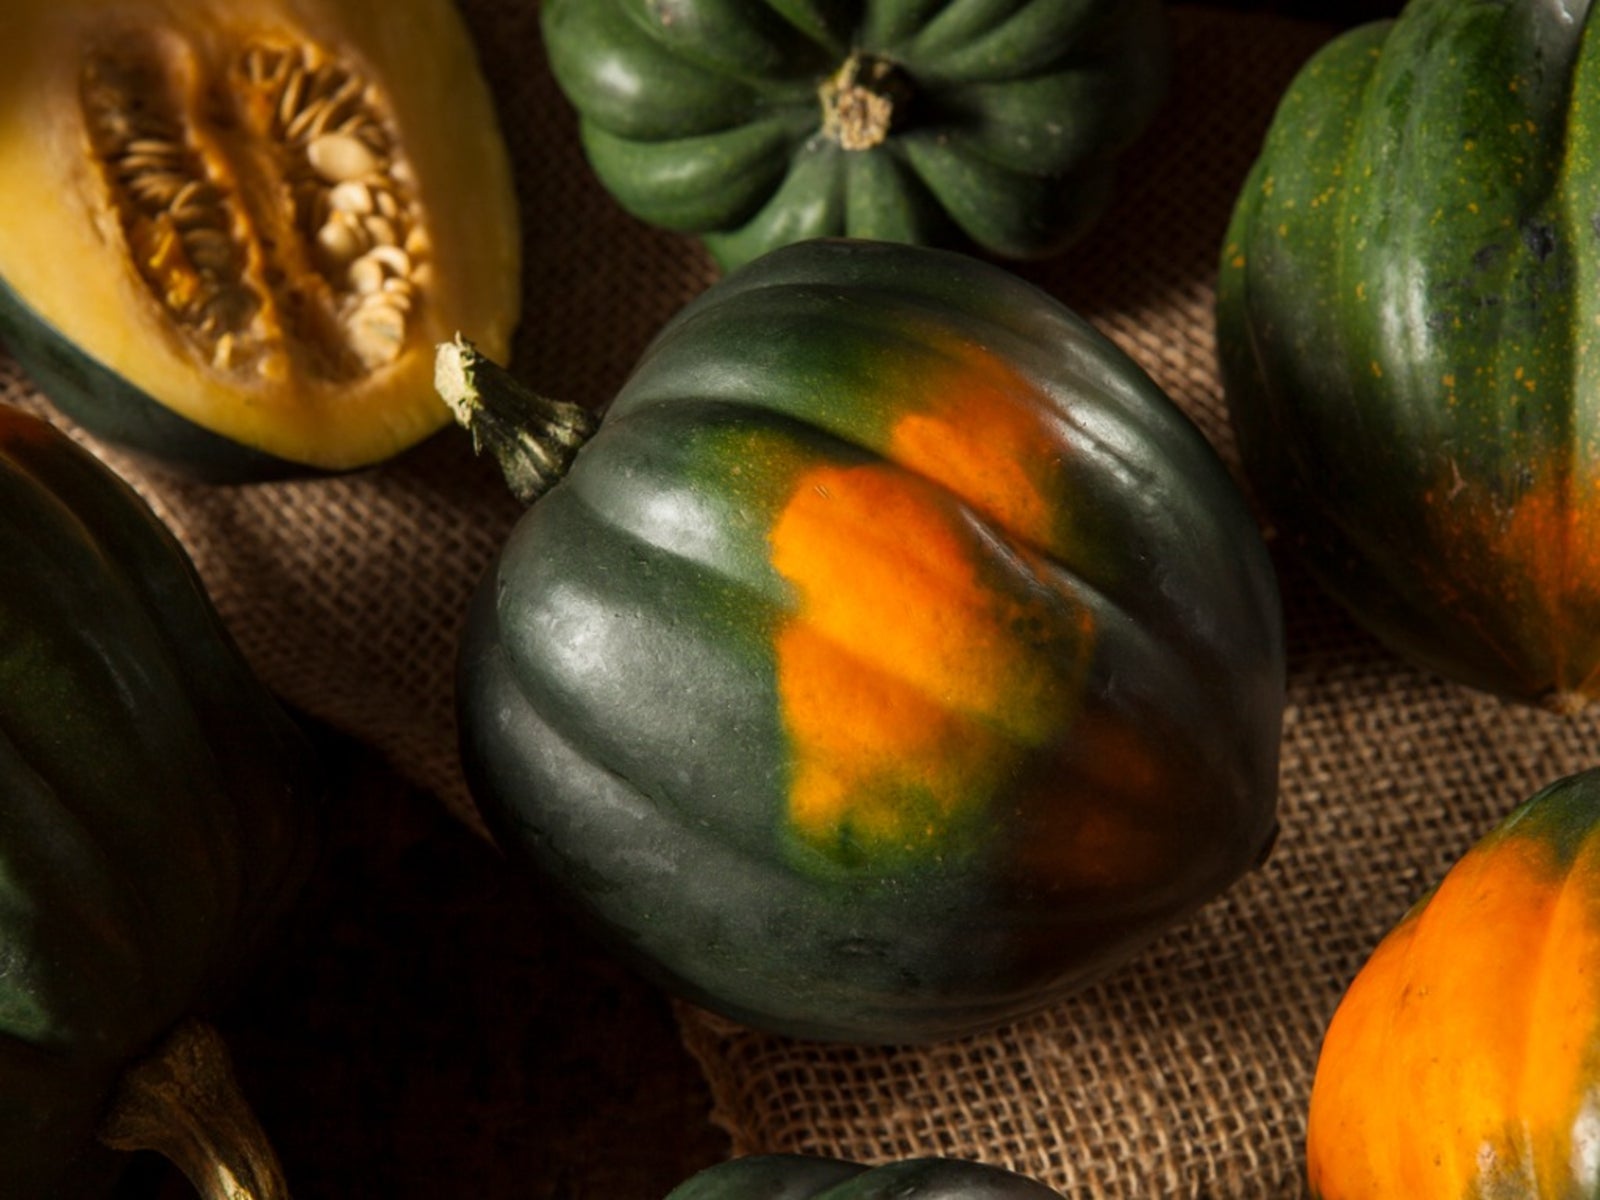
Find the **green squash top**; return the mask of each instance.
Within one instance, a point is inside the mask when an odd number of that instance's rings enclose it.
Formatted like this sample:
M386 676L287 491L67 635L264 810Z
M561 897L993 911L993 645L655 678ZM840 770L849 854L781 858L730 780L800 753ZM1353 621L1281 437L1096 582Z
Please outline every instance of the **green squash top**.
M1058 249L1083 232L1108 202L1112 158L1144 129L1165 93L1168 54L1163 6L1153 0L961 0L957 3L685 0L554 0L543 7L544 40L557 81L580 114L584 150L603 184L629 212L654 225L700 234L719 263L730 268L786 243L824 235L910 242L972 244L1004 257L1036 257Z

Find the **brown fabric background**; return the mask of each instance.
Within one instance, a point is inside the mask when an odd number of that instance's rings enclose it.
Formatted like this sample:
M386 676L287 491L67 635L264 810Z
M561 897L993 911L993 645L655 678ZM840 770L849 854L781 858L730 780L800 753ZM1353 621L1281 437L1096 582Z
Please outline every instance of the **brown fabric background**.
M236 488L195 486L89 442L138 488L190 549L220 609L262 677L295 707L378 753L407 786L348 791L336 822L348 854L383 843L388 903L432 919L418 953L443 955L450 971L484 971L500 998L444 1007L479 1056L450 1066L451 1030L435 1027L417 1082L411 1033L393 1032L391 1079L363 1090L323 1062L316 1078L352 1104L410 1098L340 1123L290 1100L283 1070L263 1061L255 1074L281 1089L266 1108L292 1159L320 1171L306 1195L640 1196L648 1185L618 1165L649 1153L648 1117L674 1146L650 1164L669 1172L733 1151L804 1150L870 1160L933 1152L979 1158L1031 1174L1075 1197L1291 1197L1301 1194L1303 1115L1320 1032L1343 987L1384 929L1497 816L1548 780L1591 763L1597 726L1503 704L1421 674L1387 656L1281 561L1291 656L1282 774L1282 838L1268 865L1112 979L1059 1007L986 1036L922 1050L823 1046L762 1035L681 1005L675 1016L705 1086L657 1043L635 1059L556 1052L542 1002L513 993L541 975L539 934L461 936L465 917L490 913L531 924L560 921L486 865L476 838L454 843L413 802L426 793L469 830L481 831L456 767L450 686L456 630L470 590L517 513L489 464L471 458L464 436L444 435L400 460L358 475ZM1281 90L1327 27L1178 5L1175 90L1159 122L1125 161L1120 202L1088 242L1056 260L1019 269L1096 322L1150 371L1228 457L1232 450L1215 370L1210 309L1214 266L1228 210ZM518 371L549 393L598 405L615 389L655 328L715 276L695 245L633 223L595 186L576 147L572 117L545 74L533 3L465 0L518 167L526 237L526 315L514 352ZM402 1006L427 971L377 960L375 985L347 962L370 922L394 916L336 871L320 898L339 904L336 931L287 1012L243 1022L246 1056L318 1035L317 986L368 1003L376 985ZM455 1158L378 1188L360 1162L407 1151L402 1137L375 1133L352 1146L358 1159L342 1174L324 1140L387 1121L422 1132L438 1116L426 1086L469 1091L461 1073L486 1069L483 1021L519 1054L515 1077L500 1075ZM585 959L594 993L625 996L613 1018L651 1024L659 1014L607 966ZM0 356L0 392L27 407L49 411L11 362ZM450 846L443 875L434 856L423 873L407 855L421 841ZM553 1117L567 1086L594 1112L578 1124ZM705 1125L707 1105L717 1138L682 1133Z

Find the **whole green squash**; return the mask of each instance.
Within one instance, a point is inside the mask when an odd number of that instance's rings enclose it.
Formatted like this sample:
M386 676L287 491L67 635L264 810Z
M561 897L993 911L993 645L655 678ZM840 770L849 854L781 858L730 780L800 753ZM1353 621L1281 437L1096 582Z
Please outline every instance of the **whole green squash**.
M241 660L177 541L123 482L43 420L0 409L0 839L0 1194L11 1200L62 1200L103 1195L120 1162L95 1141L102 1127L117 1142L151 1116L112 1103L137 1063L170 1035L179 1034L165 1066L138 1068L158 1093L204 1082L172 1079L168 1068L209 1050L186 1026L237 981L291 899L310 864L312 803L322 784L312 748ZM198 1127L227 1116L216 1096L201 1099Z
M579 113L583 147L600 180L626 210L650 224L698 234L723 267L732 267L787 242L833 235L924 243L970 243L1001 256L1034 257L1055 251L1082 233L1109 201L1114 157L1144 129L1166 92L1167 42L1164 6L1157 0L855 0L548 0L541 11L544 41L556 80Z
M468 614L458 685L463 757L476 797L506 846L551 876L650 974L707 1006L785 1033L886 1042L955 1037L1036 1008L1102 975L1259 862L1273 835L1284 663L1276 579L1239 491L1205 440L1132 361L1050 297L997 267L955 253L890 243L820 241L785 247L725 278L661 331L586 443L574 423L559 455L531 419L503 411L518 396L503 372L456 345L441 351L440 388L482 439L512 455L534 450L537 497L504 546Z
M1412 0L1397 19L1357 28L1333 40L1304 66L1287 92L1238 201L1221 259L1216 316L1226 390L1246 466L1277 523L1323 584L1381 639L1413 661L1472 686L1566 710L1600 694L1600 361L1600 159L1593 151L1600 112L1600 32L1587 2Z
M740 1157L706 1168L673 1190L665 1200L1062 1200L1056 1192L1028 1178L1000 1168L966 1160L934 1157L909 1159L872 1167L836 1159L792 1154L769 1154Z

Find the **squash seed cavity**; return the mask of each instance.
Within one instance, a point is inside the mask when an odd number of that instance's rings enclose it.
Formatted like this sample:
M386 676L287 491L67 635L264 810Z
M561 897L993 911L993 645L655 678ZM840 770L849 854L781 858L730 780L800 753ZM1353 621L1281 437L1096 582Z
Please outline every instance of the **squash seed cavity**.
M401 152L387 100L358 69L305 42L249 38L208 59L172 31L122 30L90 47L83 62L80 94L88 141L128 251L145 287L177 332L215 370L242 378L285 379L294 371L337 382L372 374L397 360L405 349L429 278L429 247L409 165Z

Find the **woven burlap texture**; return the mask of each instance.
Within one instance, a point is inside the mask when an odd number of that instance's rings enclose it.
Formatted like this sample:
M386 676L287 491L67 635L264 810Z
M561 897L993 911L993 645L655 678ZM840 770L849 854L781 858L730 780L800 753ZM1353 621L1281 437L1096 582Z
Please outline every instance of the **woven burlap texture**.
M1384 653L1329 605L1289 562L1281 562L1291 659L1282 766L1282 836L1269 864L1107 982L1054 1009L986 1036L926 1049L821 1046L759 1034L684 1006L679 1021L737 1151L800 1150L870 1160L933 1152L979 1158L1031 1174L1075 1197L1292 1197L1300 1194L1304 1110L1321 1031L1345 984L1386 927L1481 831L1540 784L1590 763L1596 725L1510 706L1419 673ZM457 766L451 692L455 640L469 593L518 513L491 466L472 457L464 436L447 433L400 460L359 474L224 489L185 482L85 438L149 500L187 546L241 647L266 681L296 707L359 738L481 832ZM1318 26L1177 5L1174 92L1156 125L1124 161L1119 202L1087 242L1056 260L1019 269L1091 319L1140 361L1232 462L1210 321L1214 268L1228 211L1283 86L1329 31ZM472 0L465 5L518 168L526 247L526 315L514 350L517 371L548 393L600 406L658 326L715 275L693 243L633 223L598 188L578 152L573 118L545 72L534 4ZM0 357L0 389L12 401L57 418L10 361Z

